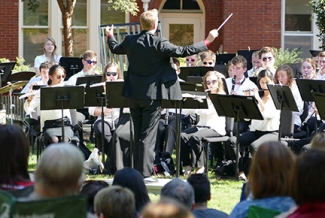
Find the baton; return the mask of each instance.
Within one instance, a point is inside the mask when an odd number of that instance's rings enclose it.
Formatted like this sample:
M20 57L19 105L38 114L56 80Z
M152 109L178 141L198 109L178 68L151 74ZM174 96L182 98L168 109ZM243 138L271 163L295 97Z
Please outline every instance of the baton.
M218 27L217 31L219 31L231 17L233 14L234 13L231 13L222 24Z

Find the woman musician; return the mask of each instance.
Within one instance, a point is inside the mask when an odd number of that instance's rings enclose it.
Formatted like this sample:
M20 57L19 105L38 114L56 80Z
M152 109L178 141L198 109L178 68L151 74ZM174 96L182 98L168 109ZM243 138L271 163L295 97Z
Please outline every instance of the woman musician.
M239 141L240 148L250 147L250 152L254 153L260 145L266 142L271 141L277 141L278 137L278 132L280 115L280 111L276 109L275 105L267 88L267 84L273 84L273 75L271 71L267 70L263 70L258 74L257 83L258 89L253 90L254 95L258 103L258 106L262 115L264 119L262 120L252 120L251 122L250 131L245 132L240 135L238 139L235 137L231 137L226 144L227 150L230 156L234 160L236 160L236 140L240 140ZM239 161L239 166L238 164L239 171L238 175L239 179L246 180L246 176L244 172L245 165L244 165L243 161Z

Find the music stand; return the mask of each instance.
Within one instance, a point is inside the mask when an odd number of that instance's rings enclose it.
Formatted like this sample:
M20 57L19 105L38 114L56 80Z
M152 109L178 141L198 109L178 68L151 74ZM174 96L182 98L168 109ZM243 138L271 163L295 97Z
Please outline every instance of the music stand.
M235 178L238 179L238 174L239 152L239 132L240 124L239 120L245 118L249 119L262 120L264 119L258 107L257 102L254 96L247 96L229 95L209 94L210 98L219 116L232 117L237 120L236 125L236 163Z
M204 92L203 79L202 77L198 76L188 76L187 79L188 83L192 83L195 84L195 90L191 90L194 91Z
M2 81L8 81L9 78L16 63L17 62L2 62L4 63L0 63L0 89L2 86Z
M76 81L76 85L78 85L85 84L87 88L88 87L94 84L100 83L102 80L102 76L100 75L88 75L90 76L78 77Z
M87 107L101 107L101 128L102 132L101 137L101 142L102 150L103 154L104 154L104 107L106 104L106 97L104 93L104 86L102 85L98 86L92 87L87 87L86 85L85 92L85 104L83 104ZM102 161L104 164L105 160L105 155L103 155L102 156ZM86 83L81 83L84 84Z
M43 87L46 87L48 85L34 85L32 88L32 90L38 90Z
M216 65L224 64L225 65L237 55L233 53L226 53L224 54L220 54L216 55Z
M282 126L281 122L282 118L282 110L293 111L298 111L298 109L296 103L289 86L285 86L272 84L268 84L267 86L270 92L272 98L275 105L276 109L280 110L280 118L279 127L278 140L280 143L281 139L282 131Z
M73 75L81 71L83 68L82 58L76 57L61 57L59 63L65 70L66 72L66 76L65 81L66 81Z
M106 82L106 93L107 107L110 108L129 108L129 103L127 98L122 96L121 95L124 83L123 81L116 81L112 82ZM129 149L130 161L131 168L134 168L133 151L133 125L132 116L130 116L130 145Z
M184 83L180 83L183 98L181 101L171 100L162 100L162 108L173 108L175 109L176 119L176 151L176 164L177 166L176 177L179 177L180 173L180 150L181 136L180 138L181 130L181 124L180 126L181 119L179 115L178 117L178 109L181 116L181 111L183 108L186 109L207 109L208 107L206 99L207 94L204 92L188 91L184 91L185 85L184 87Z
M195 66L193 67L180 67L180 71L179 78L184 79L182 80L187 81L187 77L190 76L198 76L202 77L209 71L213 71L214 69L213 67Z
M312 91L311 94L312 95L315 102L316 106L318 110L319 115L323 121L325 118L325 103L324 105L325 99L325 93L315 92Z
M325 93L325 81L323 80L317 80L301 79L297 79L296 82L300 92L301 98L305 101L314 101L314 99L311 93L312 92L314 92Z
M69 86L65 87L45 87L41 89L40 94L40 110L48 110L61 109L61 117L63 118L64 117L63 113L63 109L79 109L84 108L85 95L84 94L84 87L82 86ZM62 138L64 141L64 122L62 118L61 124L62 132Z

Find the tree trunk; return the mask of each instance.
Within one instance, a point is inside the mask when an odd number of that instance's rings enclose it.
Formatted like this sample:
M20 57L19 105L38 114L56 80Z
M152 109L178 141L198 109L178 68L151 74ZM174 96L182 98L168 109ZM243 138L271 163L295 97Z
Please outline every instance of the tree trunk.
M63 37L65 48L65 56L74 56L73 45L73 38L72 23L72 19L76 2L76 0L57 0L59 6L62 14L63 32ZM65 4L66 1L66 6Z

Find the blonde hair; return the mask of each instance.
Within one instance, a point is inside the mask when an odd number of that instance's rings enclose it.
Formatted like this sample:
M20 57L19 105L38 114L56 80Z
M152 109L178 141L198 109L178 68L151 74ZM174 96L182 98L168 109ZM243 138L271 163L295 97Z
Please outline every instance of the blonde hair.
M320 148L324 149L325 147L325 133L323 132L319 133L317 133L313 138L311 141L311 148Z
M55 40L51 37L47 37L44 41L43 45L43 49L44 53L46 52L45 48L45 44L49 41L53 43L54 47L54 49L51 55L51 60L49 62L50 64L54 64L56 63L55 59L57 46Z
M157 9L154 9L146 11L141 14L140 19L141 26L143 30L149 30L153 29L155 24L158 19L158 11Z
M116 67L118 75L118 78L116 79L123 79L122 73L117 63L113 62L109 62L111 63L108 63L105 67L103 71L102 78L102 82L106 82L106 73L108 68L111 67Z
M88 60L86 59L89 58L97 57L97 55L94 51L90 50L86 50L83 54L82 57L84 60Z

